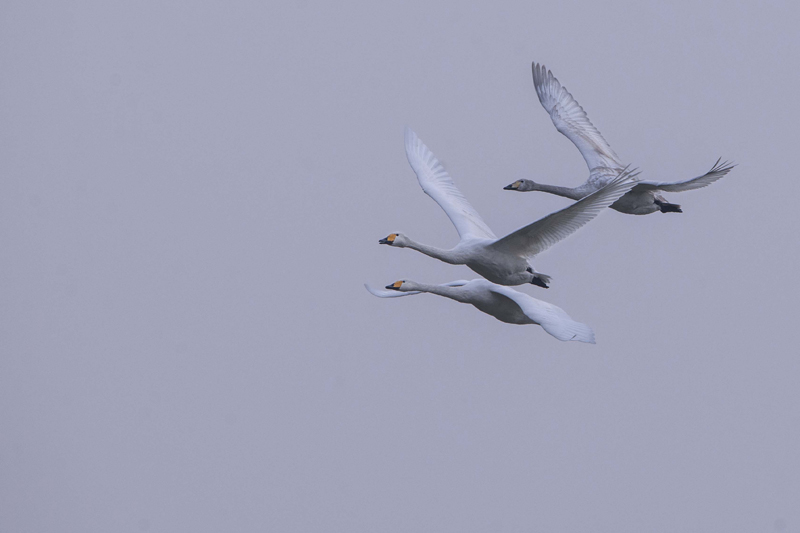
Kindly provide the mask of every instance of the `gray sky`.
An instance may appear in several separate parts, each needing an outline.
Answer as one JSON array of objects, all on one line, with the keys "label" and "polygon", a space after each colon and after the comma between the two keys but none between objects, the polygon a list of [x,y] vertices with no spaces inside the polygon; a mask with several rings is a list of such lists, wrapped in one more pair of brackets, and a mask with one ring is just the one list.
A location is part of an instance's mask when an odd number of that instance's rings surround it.
[{"label": "gray sky", "polygon": [[[755,2],[515,2],[501,7],[474,3],[211,3],[6,1],[0,9],[0,434],[0,530],[19,532],[151,531],[507,532],[800,531],[800,358],[796,347],[798,186],[796,158],[800,45],[796,6]],[[454,245],[458,236],[440,208],[422,193],[404,155],[403,128],[409,124],[444,163],[458,185],[499,236],[569,203],[560,197],[503,192],[502,187],[521,176],[566,186],[582,183],[588,172],[575,146],[557,132],[535,97],[529,69],[532,60],[544,62],[573,94],[618,154],[653,180],[677,180],[705,173],[720,155],[740,164],[728,177],[705,189],[669,196],[685,213],[634,217],[610,211],[536,260],[535,267],[554,277],[552,289],[522,288],[595,328],[597,346],[559,342],[537,327],[507,326],[468,306],[430,295],[379,301],[361,287],[407,279],[431,283],[476,277],[471,271],[376,243],[393,230],[442,248]]]}]

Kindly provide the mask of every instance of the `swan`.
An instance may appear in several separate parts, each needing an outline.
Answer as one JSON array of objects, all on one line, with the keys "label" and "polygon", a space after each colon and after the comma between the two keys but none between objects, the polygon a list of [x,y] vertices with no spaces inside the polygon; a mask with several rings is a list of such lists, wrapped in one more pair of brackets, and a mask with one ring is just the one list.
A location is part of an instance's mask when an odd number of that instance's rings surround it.
[{"label": "swan", "polygon": [[407,247],[450,264],[463,264],[490,281],[503,285],[518,285],[527,282],[547,289],[550,276],[535,271],[529,262],[531,258],[573,233],[596,216],[629,190],[635,183],[633,170],[623,169],[604,187],[570,206],[554,213],[498,239],[454,184],[451,178],[437,159],[411,129],[405,128],[405,147],[408,160],[415,173],[424,192],[439,204],[454,225],[460,237],[460,242],[449,251],[415,242],[401,233],[392,233],[378,243],[400,248]]},{"label": "swan", "polygon": [[502,322],[521,325],[528,324],[540,324],[546,332],[562,341],[573,340],[595,344],[594,332],[589,326],[575,321],[559,307],[537,299],[508,287],[501,286],[482,279],[476,279],[471,281],[460,280],[438,285],[431,285],[402,280],[386,286],[386,290],[377,290],[365,284],[366,289],[375,296],[385,298],[408,296],[425,292],[440,295],[464,303],[471,304],[481,311],[494,317]]},{"label": "swan", "polygon": [[[572,96],[544,66],[533,62],[532,66],[534,86],[540,102],[550,116],[557,130],[571,140],[582,154],[590,170],[589,178],[584,184],[573,188],[541,184],[527,179],[519,180],[503,188],[522,192],[533,191],[542,191],[576,200],[601,189],[613,179],[624,166],[617,155],[590,121],[584,110]],[[659,193],[664,192],[680,192],[704,187],[726,175],[735,165],[728,162],[721,162],[721,157],[706,174],[682,181],[670,182],[639,181],[629,192],[609,206],[622,213],[641,215],[659,211],[663,213],[673,212],[682,213],[680,205],[670,203]]]}]

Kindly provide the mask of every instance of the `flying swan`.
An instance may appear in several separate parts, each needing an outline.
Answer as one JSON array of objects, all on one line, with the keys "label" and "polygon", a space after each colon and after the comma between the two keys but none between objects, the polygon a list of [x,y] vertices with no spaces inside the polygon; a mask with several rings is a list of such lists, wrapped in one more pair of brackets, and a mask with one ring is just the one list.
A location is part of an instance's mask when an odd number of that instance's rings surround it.
[{"label": "flying swan", "polygon": [[440,295],[464,303],[471,304],[481,311],[494,317],[502,322],[521,325],[530,324],[538,324],[549,334],[562,341],[578,341],[595,344],[594,332],[589,326],[575,321],[561,308],[510,288],[494,284],[482,279],[476,279],[471,281],[460,280],[438,285],[431,285],[402,280],[386,286],[386,290],[375,289],[365,284],[368,291],[377,297],[388,298],[419,294],[425,292]]},{"label": "flying swan", "polygon": [[498,239],[454,184],[451,178],[437,159],[411,129],[405,128],[405,147],[408,160],[415,173],[424,192],[439,204],[454,225],[460,237],[460,242],[449,251],[415,242],[401,233],[392,233],[378,243],[401,248],[407,247],[450,264],[465,265],[490,281],[503,285],[516,285],[528,283],[547,288],[551,277],[535,271],[529,262],[533,257],[573,233],[630,190],[635,183],[633,171],[623,168],[602,188],[564,209],[553,213],[502,238]]},{"label": "flying swan", "polygon": [[[584,184],[573,188],[541,184],[526,179],[516,181],[503,189],[523,192],[541,191],[577,200],[603,188],[615,177],[624,166],[617,155],[590,121],[584,110],[572,96],[544,66],[533,62],[532,68],[534,85],[540,102],[550,116],[557,130],[571,140],[582,154],[590,170],[589,178]],[[701,176],[678,182],[639,181],[630,191],[610,206],[617,211],[628,214],[644,215],[659,211],[663,213],[673,212],[682,213],[680,205],[668,203],[660,192],[680,192],[704,187],[726,175],[735,165],[718,160],[710,171]]]}]

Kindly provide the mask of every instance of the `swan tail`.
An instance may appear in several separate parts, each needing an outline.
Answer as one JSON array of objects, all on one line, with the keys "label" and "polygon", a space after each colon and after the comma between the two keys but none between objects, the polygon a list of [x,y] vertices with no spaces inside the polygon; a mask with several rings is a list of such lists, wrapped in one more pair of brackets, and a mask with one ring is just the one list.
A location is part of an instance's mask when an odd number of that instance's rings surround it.
[{"label": "swan tail", "polygon": [[662,213],[667,213],[672,212],[681,213],[683,212],[679,204],[674,204],[663,201],[656,199],[655,202],[659,208]]},{"label": "swan tail", "polygon": [[545,275],[538,275],[529,282],[532,284],[546,289],[549,288],[550,277]]},{"label": "swan tail", "polygon": [[534,271],[534,276],[530,283],[532,284],[546,289],[549,288],[549,284],[551,283],[551,276]]}]

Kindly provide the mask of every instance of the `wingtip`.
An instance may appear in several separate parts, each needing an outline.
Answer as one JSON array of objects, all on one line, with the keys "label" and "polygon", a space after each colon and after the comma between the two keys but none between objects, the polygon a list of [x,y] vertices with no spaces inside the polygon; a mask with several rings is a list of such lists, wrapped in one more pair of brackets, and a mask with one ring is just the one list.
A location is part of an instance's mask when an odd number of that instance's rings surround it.
[{"label": "wingtip", "polygon": [[532,70],[534,81],[536,85],[540,85],[543,77],[544,66],[534,61],[532,64]]},{"label": "wingtip", "polygon": [[591,327],[585,324],[569,319],[569,321],[564,327],[567,331],[562,330],[557,332],[546,329],[548,333],[552,335],[561,341],[567,342],[574,341],[592,344],[596,344],[594,332]]},{"label": "wingtip", "polygon": [[720,156],[709,172],[718,172],[726,174],[730,171],[738,164],[728,160],[722,161]]},{"label": "wingtip", "polygon": [[419,139],[415,132],[408,126],[405,127],[404,137],[406,152],[408,157],[410,157],[411,153],[415,151],[415,146]]},{"label": "wingtip", "polygon": [[364,283],[364,286],[367,291],[376,296],[380,296],[381,292],[383,292],[381,289],[373,287],[366,283]]},{"label": "wingtip", "polygon": [[619,173],[615,181],[619,183],[626,182],[635,182],[637,177],[639,176],[641,172],[638,167],[633,167],[633,168],[629,165],[622,169]]},{"label": "wingtip", "polygon": [[414,144],[421,143],[421,141],[415,131],[406,125],[404,134],[405,142],[407,146],[413,146]]},{"label": "wingtip", "polygon": [[575,340],[586,343],[591,344],[596,344],[595,334],[592,328],[584,324],[580,324],[583,330],[580,335]]}]

